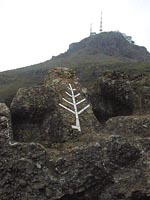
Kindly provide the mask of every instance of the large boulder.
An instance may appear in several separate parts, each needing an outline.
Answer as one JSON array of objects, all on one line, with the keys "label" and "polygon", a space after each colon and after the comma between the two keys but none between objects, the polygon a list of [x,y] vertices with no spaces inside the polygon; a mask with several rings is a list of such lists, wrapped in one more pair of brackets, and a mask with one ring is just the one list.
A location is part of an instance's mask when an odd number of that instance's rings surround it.
[{"label": "large boulder", "polygon": [[102,122],[107,121],[109,118],[117,116],[140,115],[150,114],[150,97],[149,93],[150,89],[150,78],[149,74],[141,75],[133,76],[135,75],[129,75],[122,72],[114,71],[108,71],[106,72],[100,76],[91,93],[91,101],[93,108],[93,110],[99,121]]},{"label": "large boulder", "polygon": [[[76,76],[73,70],[65,68],[54,68],[56,69],[50,70],[46,78],[43,86],[39,86],[27,88],[23,88],[19,89],[11,104],[12,122],[13,123],[14,137],[16,141],[20,141],[29,142],[33,141],[35,142],[39,142],[47,146],[50,146],[55,143],[60,143],[66,141],[71,138],[77,138],[82,135],[90,132],[94,133],[96,125],[96,123],[98,127],[98,123],[93,113],[91,106],[88,107],[79,117],[80,119],[81,131],[72,128],[72,125],[76,125],[75,115],[59,105],[61,104],[73,110],[74,112],[74,107],[62,99],[64,98],[68,101],[72,102],[72,98],[67,95],[66,92],[71,93],[70,89],[68,89],[70,83],[74,90],[76,88],[75,94],[80,93],[80,95],[76,101],[78,102],[85,98],[84,90],[82,89]],[[85,101],[78,106],[78,111],[85,107],[89,102]]]}]

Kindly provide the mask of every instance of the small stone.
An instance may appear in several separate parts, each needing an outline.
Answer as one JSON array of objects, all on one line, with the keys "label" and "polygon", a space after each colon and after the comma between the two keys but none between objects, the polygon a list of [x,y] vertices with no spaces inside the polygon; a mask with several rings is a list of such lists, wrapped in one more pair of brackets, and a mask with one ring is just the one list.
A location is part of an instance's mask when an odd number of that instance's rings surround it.
[{"label": "small stone", "polygon": [[42,168],[41,164],[37,163],[36,162],[36,166],[39,170],[40,169]]}]

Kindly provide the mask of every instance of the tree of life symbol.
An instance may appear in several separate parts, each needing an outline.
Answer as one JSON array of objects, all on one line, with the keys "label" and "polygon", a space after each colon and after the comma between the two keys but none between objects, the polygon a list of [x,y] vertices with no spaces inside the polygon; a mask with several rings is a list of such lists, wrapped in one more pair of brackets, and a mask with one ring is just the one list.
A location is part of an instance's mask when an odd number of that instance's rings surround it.
[{"label": "tree of life symbol", "polygon": [[80,121],[79,119],[79,115],[84,111],[90,106],[89,104],[87,105],[79,111],[78,112],[78,107],[76,107],[86,100],[85,98],[79,101],[77,101],[77,97],[81,96],[80,95],[80,93],[76,94],[73,92],[77,90],[75,89],[73,89],[70,83],[68,88],[69,90],[69,92],[66,91],[66,93],[72,101],[68,101],[67,99],[63,98],[62,98],[65,102],[73,107],[73,109],[71,109],[65,106],[64,105],[59,103],[60,106],[70,112],[74,114],[75,116],[76,124],[74,125],[72,125],[73,130],[74,129],[78,129],[76,130],[81,131]]}]

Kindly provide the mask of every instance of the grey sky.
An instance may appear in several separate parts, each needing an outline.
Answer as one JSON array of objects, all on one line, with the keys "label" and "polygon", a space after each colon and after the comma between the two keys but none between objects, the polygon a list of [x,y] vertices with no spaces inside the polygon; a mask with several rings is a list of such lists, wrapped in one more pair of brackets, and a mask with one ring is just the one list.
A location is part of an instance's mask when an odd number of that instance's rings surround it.
[{"label": "grey sky", "polygon": [[79,41],[84,38],[89,36],[90,24],[93,23],[93,31],[99,32],[100,16],[101,11],[103,11],[103,30],[106,31],[117,30],[133,37],[133,39],[137,45],[145,46],[150,52],[150,27],[149,23],[150,15],[150,0],[0,0],[0,67],[0,71],[26,66],[44,61],[49,59],[53,56],[66,51],[70,43]]}]

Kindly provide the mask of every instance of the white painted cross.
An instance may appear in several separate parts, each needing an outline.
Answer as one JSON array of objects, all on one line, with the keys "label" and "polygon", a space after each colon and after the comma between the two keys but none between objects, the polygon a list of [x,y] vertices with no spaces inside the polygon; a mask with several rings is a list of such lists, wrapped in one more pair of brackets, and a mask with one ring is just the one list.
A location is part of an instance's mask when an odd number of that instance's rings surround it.
[{"label": "white painted cross", "polygon": [[76,98],[81,95],[79,94],[81,93],[79,93],[75,95],[74,92],[77,89],[73,89],[70,83],[68,89],[70,90],[71,94],[68,92],[66,92],[67,95],[72,98],[72,102],[71,102],[64,98],[62,98],[65,102],[73,106],[74,110],[71,109],[61,104],[58,104],[62,107],[75,115],[76,123],[76,125],[72,125],[73,130],[74,129],[78,129],[76,130],[81,131],[81,128],[79,119],[79,115],[84,111],[90,106],[89,104],[79,111],[78,112],[77,105],[78,105],[85,101],[86,100],[85,98],[81,100],[78,102],[76,102]]}]

